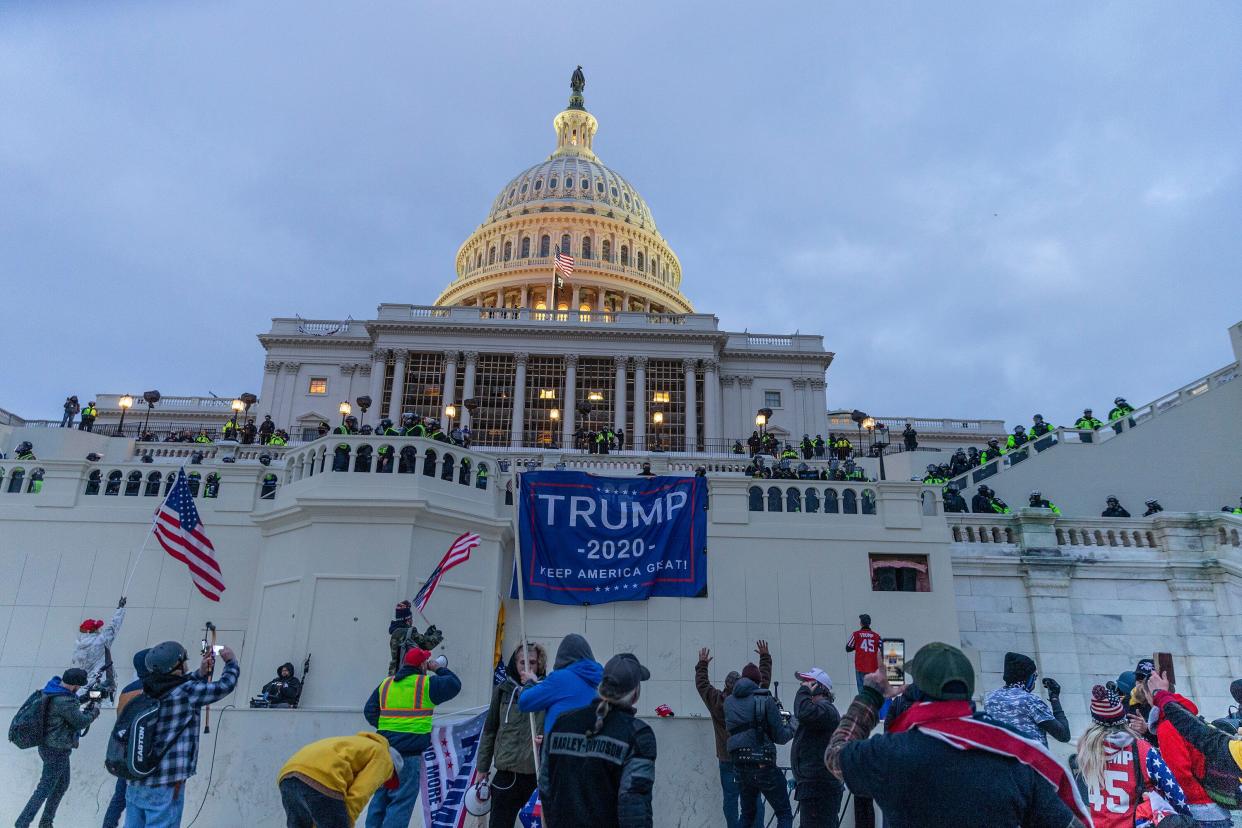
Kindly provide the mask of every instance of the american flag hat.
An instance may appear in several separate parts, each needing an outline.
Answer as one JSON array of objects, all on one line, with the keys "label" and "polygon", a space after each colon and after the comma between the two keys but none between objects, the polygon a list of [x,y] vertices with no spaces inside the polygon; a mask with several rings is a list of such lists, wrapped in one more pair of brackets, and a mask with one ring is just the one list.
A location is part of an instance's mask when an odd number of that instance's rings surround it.
[{"label": "american flag hat", "polygon": [[1126,714],[1119,694],[1113,686],[1095,685],[1092,689],[1092,699],[1090,705],[1090,714],[1097,723],[1105,725],[1117,725],[1125,720]]}]

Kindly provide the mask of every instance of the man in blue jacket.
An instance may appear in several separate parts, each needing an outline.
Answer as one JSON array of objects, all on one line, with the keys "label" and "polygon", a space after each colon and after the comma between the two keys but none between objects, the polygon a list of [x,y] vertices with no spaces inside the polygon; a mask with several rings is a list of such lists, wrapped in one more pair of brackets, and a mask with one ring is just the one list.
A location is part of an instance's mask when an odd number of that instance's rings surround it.
[{"label": "man in blue jacket", "polygon": [[381,787],[372,798],[365,824],[367,828],[408,828],[418,796],[420,780],[419,765],[423,753],[430,743],[434,708],[456,697],[461,689],[460,679],[447,668],[447,660],[443,655],[433,659],[429,651],[415,647],[405,653],[401,667],[394,676],[386,678],[371,695],[364,708],[364,716],[403,758],[405,762],[398,787],[394,790]]},{"label": "man in blue jacket", "polygon": [[596,690],[603,676],[603,666],[595,660],[590,645],[583,636],[571,633],[564,638],[558,648],[553,671],[541,682],[535,683],[535,677],[529,673],[522,674],[523,688],[518,698],[519,709],[526,713],[546,711],[544,734],[549,733],[561,713],[580,708],[592,703],[596,696]]}]

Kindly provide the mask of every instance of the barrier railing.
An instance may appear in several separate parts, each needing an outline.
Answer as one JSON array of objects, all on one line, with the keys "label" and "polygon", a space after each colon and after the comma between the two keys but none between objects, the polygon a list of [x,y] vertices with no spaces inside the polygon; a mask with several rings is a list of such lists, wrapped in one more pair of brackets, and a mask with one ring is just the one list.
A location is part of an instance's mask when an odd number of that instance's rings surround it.
[{"label": "barrier railing", "polygon": [[[1049,541],[1067,552],[1085,552],[1091,548],[1136,549],[1166,549],[1158,523],[1164,519],[1179,516],[1175,513],[1165,513],[1149,518],[1116,519],[1112,518],[1077,518],[1055,517],[1050,529],[1045,515],[1028,526],[1021,511],[1009,515],[957,513],[945,515],[953,543],[961,544],[986,544],[1025,547],[1028,532],[1038,533],[1038,540],[1033,544],[1045,549]],[[1210,524],[1209,531],[1199,533],[1204,542],[1221,549],[1242,547],[1242,520],[1222,513],[1200,512],[1192,513],[1196,520]]]}]

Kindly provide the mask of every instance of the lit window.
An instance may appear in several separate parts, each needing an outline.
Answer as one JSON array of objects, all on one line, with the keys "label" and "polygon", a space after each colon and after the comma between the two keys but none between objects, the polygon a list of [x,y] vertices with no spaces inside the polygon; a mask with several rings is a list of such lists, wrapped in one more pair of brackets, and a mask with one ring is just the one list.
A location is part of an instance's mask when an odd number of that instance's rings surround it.
[{"label": "lit window", "polygon": [[765,391],[764,397],[765,403],[765,407],[770,408],[779,408],[782,406],[781,399],[781,391]]},{"label": "lit window", "polygon": [[593,391],[587,394],[587,400],[593,402],[598,402],[603,400],[604,398],[602,393],[598,391]]},{"label": "lit window", "polygon": [[587,303],[581,303],[579,309],[580,312],[589,312],[593,309]]},{"label": "lit window", "polygon": [[322,395],[327,393],[327,378],[321,377],[312,377],[309,382],[308,394]]},{"label": "lit window", "polygon": [[670,393],[666,391],[657,391],[653,393],[652,401],[655,403],[670,403]]},{"label": "lit window", "polygon": [[931,592],[928,568],[928,557],[924,555],[869,555],[872,591]]},{"label": "lit window", "polygon": [[545,389],[540,389],[538,398],[541,400],[552,400],[556,399],[556,393],[555,389],[551,389],[543,388]]}]

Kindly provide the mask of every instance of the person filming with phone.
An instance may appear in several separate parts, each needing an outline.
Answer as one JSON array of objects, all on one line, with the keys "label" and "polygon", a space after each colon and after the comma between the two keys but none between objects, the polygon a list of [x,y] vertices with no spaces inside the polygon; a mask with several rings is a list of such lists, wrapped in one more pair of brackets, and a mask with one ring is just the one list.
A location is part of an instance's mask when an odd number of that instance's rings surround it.
[{"label": "person filming with phone", "polygon": [[[885,828],[991,828],[1020,825],[1024,828],[1078,828],[1092,822],[1069,772],[1047,749],[976,713],[971,700],[976,685],[973,664],[959,648],[935,641],[922,647],[904,667],[912,683],[904,687],[889,682],[885,667],[865,676],[863,689],[854,699],[831,738],[825,756],[826,767],[858,797],[872,798],[883,811]],[[882,736],[868,739],[886,699],[891,699]]]}]

